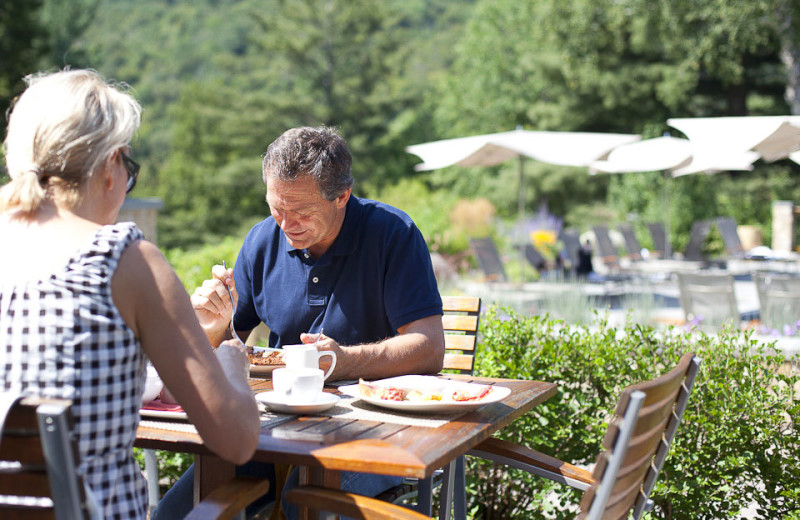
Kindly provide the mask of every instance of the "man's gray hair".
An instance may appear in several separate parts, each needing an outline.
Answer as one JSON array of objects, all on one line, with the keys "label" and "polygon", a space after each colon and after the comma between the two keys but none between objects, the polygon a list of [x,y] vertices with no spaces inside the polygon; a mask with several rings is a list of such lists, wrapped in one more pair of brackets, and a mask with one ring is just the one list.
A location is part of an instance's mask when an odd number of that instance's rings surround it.
[{"label": "man's gray hair", "polygon": [[323,198],[330,202],[353,186],[354,182],[351,170],[352,158],[346,142],[333,128],[323,126],[319,127],[301,127],[288,130],[270,144],[264,156],[262,167],[262,176],[266,185],[268,175],[284,181],[293,181],[304,175],[309,175],[314,178]]}]

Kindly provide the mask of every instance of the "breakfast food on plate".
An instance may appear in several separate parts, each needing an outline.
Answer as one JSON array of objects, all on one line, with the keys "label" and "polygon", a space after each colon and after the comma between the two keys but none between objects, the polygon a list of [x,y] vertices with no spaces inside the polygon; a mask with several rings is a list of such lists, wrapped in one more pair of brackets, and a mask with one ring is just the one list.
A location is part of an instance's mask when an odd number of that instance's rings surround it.
[{"label": "breakfast food on plate", "polygon": [[416,387],[405,387],[385,385],[360,379],[358,384],[360,395],[364,397],[395,401],[411,401],[415,402],[432,401],[451,401],[455,402],[476,401],[482,399],[490,393],[492,389],[490,385],[467,384],[445,384],[438,386]]},{"label": "breakfast food on plate", "polygon": [[248,357],[251,365],[265,366],[282,365],[284,364],[282,352],[268,351],[262,350],[256,351],[249,347],[248,348]]}]

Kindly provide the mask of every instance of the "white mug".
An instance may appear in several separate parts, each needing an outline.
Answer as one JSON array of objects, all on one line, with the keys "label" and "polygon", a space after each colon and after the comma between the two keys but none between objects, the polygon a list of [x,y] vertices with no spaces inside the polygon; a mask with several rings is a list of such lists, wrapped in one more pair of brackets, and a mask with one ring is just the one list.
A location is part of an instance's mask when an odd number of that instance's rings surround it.
[{"label": "white mug", "polygon": [[285,345],[283,348],[283,358],[286,368],[293,369],[308,368],[319,369],[319,359],[324,356],[331,356],[331,364],[324,376],[324,380],[327,380],[334,368],[336,363],[336,354],[331,351],[318,351],[315,345],[311,344],[297,344],[295,345]]},{"label": "white mug", "polygon": [[316,401],[322,392],[323,388],[323,370],[316,368],[277,368],[272,373],[273,391],[283,395],[287,402],[292,403],[312,403]]}]

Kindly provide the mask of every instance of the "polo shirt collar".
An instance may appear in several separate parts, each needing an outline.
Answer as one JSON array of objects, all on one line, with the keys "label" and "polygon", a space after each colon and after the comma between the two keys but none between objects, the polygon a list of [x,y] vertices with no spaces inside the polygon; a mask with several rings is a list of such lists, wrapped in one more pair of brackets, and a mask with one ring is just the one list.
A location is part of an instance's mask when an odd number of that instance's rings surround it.
[{"label": "polo shirt collar", "polygon": [[[359,230],[361,225],[361,218],[363,210],[358,198],[351,194],[346,207],[346,211],[343,223],[338,235],[334,242],[326,253],[326,255],[334,255],[341,256],[348,255],[354,252],[358,245]],[[284,234],[283,238],[286,249],[289,254],[296,255],[304,251],[290,246]]]}]

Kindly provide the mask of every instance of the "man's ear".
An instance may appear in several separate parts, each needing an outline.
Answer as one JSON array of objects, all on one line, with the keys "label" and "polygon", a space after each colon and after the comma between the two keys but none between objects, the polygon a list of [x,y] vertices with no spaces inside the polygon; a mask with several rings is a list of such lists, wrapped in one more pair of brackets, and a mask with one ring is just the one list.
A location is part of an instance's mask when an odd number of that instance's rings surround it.
[{"label": "man's ear", "polygon": [[335,199],[337,209],[341,209],[345,207],[351,195],[352,189],[351,187],[346,190]]}]

